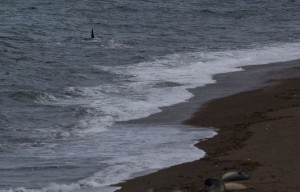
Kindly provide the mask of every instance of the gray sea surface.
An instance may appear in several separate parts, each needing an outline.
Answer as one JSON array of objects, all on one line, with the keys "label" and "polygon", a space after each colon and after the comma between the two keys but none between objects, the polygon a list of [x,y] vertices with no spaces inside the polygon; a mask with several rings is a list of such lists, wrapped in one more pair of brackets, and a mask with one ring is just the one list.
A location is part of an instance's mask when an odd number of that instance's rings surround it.
[{"label": "gray sea surface", "polygon": [[[202,96],[192,89],[216,83],[215,75],[238,71],[242,71],[245,66],[256,65],[300,59],[300,0],[248,0],[244,1],[172,0],[157,1],[151,0],[74,0],[70,1],[62,0],[0,0],[0,191],[48,191],[112,191],[117,189],[109,186],[137,175],[143,174],[177,164],[201,158],[206,153],[192,146],[200,139],[211,137],[217,133],[207,129],[198,129],[172,122],[182,121],[186,116],[178,114],[178,110],[169,110],[167,118],[161,115],[162,108],[190,101],[198,94],[197,99],[206,101],[218,94],[213,92]],[[146,120],[152,114],[160,120]],[[91,39],[92,28],[96,37]],[[219,92],[222,92],[222,86],[218,86]],[[140,120],[133,123],[127,123],[133,120]]]}]

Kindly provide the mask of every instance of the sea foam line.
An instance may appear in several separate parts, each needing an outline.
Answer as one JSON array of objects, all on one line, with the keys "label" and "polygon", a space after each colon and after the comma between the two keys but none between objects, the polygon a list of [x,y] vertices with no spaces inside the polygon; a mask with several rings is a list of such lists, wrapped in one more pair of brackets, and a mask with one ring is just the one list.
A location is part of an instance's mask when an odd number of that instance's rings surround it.
[{"label": "sea foam line", "polygon": [[[91,129],[101,127],[102,123],[101,116],[110,117],[108,121],[113,122],[138,118],[160,111],[160,107],[174,104],[185,101],[193,96],[187,89],[203,86],[209,83],[214,83],[213,75],[220,73],[224,73],[241,70],[240,67],[248,65],[263,64],[292,60],[299,58],[298,50],[300,50],[300,43],[282,45],[275,47],[267,47],[259,49],[216,52],[204,52],[170,55],[152,62],[145,62],[131,65],[131,66],[102,67],[102,69],[115,74],[124,74],[130,77],[125,81],[115,82],[115,85],[104,85],[107,87],[114,87],[108,91],[103,85],[94,87],[79,87],[75,89],[69,89],[69,95],[73,95],[72,91],[78,91],[78,95],[74,97],[69,97],[66,99],[51,101],[52,103],[60,105],[76,104],[94,108],[95,115],[86,120],[94,123],[87,124]],[[104,182],[100,182],[103,174],[99,173],[95,173],[95,175],[72,184],[52,184],[42,189],[29,189],[21,188],[2,190],[2,192],[14,191],[37,192],[79,191],[91,188],[102,188],[121,181],[130,177],[131,172],[123,171],[124,174],[117,178],[111,179],[110,175],[114,175],[114,173],[108,173],[115,170],[108,170],[107,177]],[[151,169],[148,164],[132,172],[138,172],[144,169]],[[114,171],[123,170],[122,166]],[[165,167],[166,165],[159,164],[159,166]],[[93,122],[94,119],[101,119]]]},{"label": "sea foam line", "polygon": [[[204,86],[212,83],[216,83],[213,76],[217,74],[239,71],[241,71],[243,66],[266,64],[299,59],[300,43],[286,43],[257,48],[238,50],[232,50],[213,52],[200,52],[173,54],[158,58],[152,61],[120,66],[94,66],[115,75],[114,83],[108,84],[102,84],[98,86],[90,87],[68,87],[65,91],[66,97],[58,100],[51,100],[50,103],[56,105],[77,105],[90,109],[94,112],[83,119],[79,125],[84,127],[85,132],[99,132],[106,131],[116,122],[125,121],[147,117],[152,114],[161,112],[162,107],[170,106],[187,101],[194,96],[189,90],[198,87]],[[120,75],[123,77],[119,80]]]},{"label": "sea foam line", "polygon": [[[114,149],[117,157],[101,162],[108,165],[102,171],[94,173],[94,174],[75,183],[65,184],[52,183],[45,187],[40,189],[33,189],[21,187],[10,189],[6,189],[0,190],[0,192],[71,192],[75,191],[86,192],[84,191],[94,192],[98,191],[105,192],[112,192],[118,189],[115,187],[110,186],[130,178],[136,177],[136,173],[150,173],[163,168],[182,163],[195,160],[201,158],[205,155],[204,151],[198,149],[193,145],[201,138],[203,139],[212,137],[217,134],[209,130],[201,130],[197,128],[179,126],[176,128],[167,126],[157,129],[157,127],[149,126],[144,127],[141,131],[142,133],[135,134],[136,143],[131,142],[132,135],[142,128],[138,126],[136,127],[129,126],[121,130],[115,130],[114,134],[118,137],[110,136],[118,140],[125,139],[121,147],[119,142],[115,144],[121,149]],[[95,143],[99,143],[99,138],[98,140],[92,138],[88,139],[93,141],[89,146],[95,146]],[[125,155],[122,153],[133,153],[136,155]],[[97,148],[91,153],[99,153]],[[90,155],[83,152],[79,155]],[[131,150],[129,151],[125,151],[128,146]],[[122,133],[129,128],[129,132]],[[156,138],[155,140],[147,138]]]}]

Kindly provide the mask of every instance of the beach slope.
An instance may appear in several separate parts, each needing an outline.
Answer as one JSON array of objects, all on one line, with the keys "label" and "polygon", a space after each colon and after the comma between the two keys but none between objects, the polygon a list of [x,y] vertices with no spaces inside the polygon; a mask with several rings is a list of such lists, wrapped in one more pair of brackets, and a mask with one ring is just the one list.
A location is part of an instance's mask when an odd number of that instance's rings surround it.
[{"label": "beach slope", "polygon": [[[207,152],[206,157],[200,160],[175,166],[159,171],[155,173],[124,182],[120,186],[122,187],[121,192],[136,192],[151,191],[155,192],[172,191],[176,189],[187,192],[198,191],[203,187],[203,181],[209,177],[220,177],[223,173],[233,170],[242,170],[250,172],[252,176],[251,180],[242,182],[250,189],[246,191],[274,192],[277,191],[296,192],[300,191],[300,184],[297,179],[300,178],[300,155],[299,151],[300,137],[300,78],[292,78],[283,80],[270,82],[268,86],[255,90],[243,92],[219,99],[214,100],[206,104],[190,119],[185,122],[186,124],[204,127],[210,127],[218,129],[218,135],[213,138],[198,143],[197,146]],[[300,72],[299,68],[293,68],[288,70],[298,71]]]}]

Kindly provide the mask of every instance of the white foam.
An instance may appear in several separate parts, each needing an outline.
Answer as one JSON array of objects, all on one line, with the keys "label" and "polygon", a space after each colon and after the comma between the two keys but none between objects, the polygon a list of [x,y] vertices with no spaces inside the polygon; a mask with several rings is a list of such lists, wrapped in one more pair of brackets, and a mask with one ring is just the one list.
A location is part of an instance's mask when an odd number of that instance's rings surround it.
[{"label": "white foam", "polygon": [[39,95],[38,95],[35,100],[37,102],[41,103],[46,102],[44,103],[51,101],[49,102],[53,102],[58,101],[58,97],[57,99],[55,96],[48,93],[43,93]]},{"label": "white foam", "polygon": [[0,190],[0,192],[74,192],[78,191],[83,192],[96,192],[100,190],[102,191],[100,192],[113,192],[120,188],[121,187],[109,187],[111,186],[104,187],[100,187],[99,184],[93,181],[87,182],[89,181],[85,182],[69,184],[60,184],[52,183],[48,185],[50,186],[40,189],[31,189],[22,187],[16,188],[4,189]]},{"label": "white foam", "polygon": [[[52,183],[45,187],[40,189],[17,188],[13,189],[0,190],[0,192],[15,192],[19,191],[26,192],[63,192],[78,191],[83,192],[87,191],[94,192],[98,191],[105,192],[111,192],[116,190],[116,187],[111,187],[111,185],[118,183],[127,179],[135,177],[141,174],[153,172],[159,169],[189,161],[197,160],[206,154],[192,145],[202,138],[212,137],[217,133],[207,130],[200,130],[196,128],[181,126],[172,127],[168,126],[146,126],[140,127],[140,125],[135,126],[131,125],[124,126],[116,127],[113,130],[78,141],[73,141],[67,146],[61,146],[57,148],[55,152],[51,154],[52,162],[56,158],[62,159],[66,158],[70,161],[64,162],[73,165],[77,165],[71,160],[80,157],[91,159],[103,159],[99,163],[103,164],[99,171],[88,177],[73,183],[65,184]],[[49,156],[48,151],[45,156]]]},{"label": "white foam", "polygon": [[[241,67],[249,65],[264,64],[299,59],[300,43],[290,43],[292,44],[275,45],[268,47],[244,50],[231,50],[219,52],[199,52],[168,55],[151,61],[121,66],[94,66],[115,75],[114,82],[92,87],[69,87],[65,89],[63,95],[59,97],[46,94],[39,97],[36,102],[54,105],[72,106],[77,105],[87,110],[79,120],[73,126],[79,135],[89,135],[78,139],[70,139],[75,133],[55,133],[55,138],[69,138],[68,143],[52,147],[48,145],[34,148],[23,152],[26,157],[31,155],[33,157],[40,156],[45,160],[49,159],[54,162],[56,158],[63,158],[67,159],[66,163],[76,163],[76,158],[99,159],[105,166],[94,166],[101,170],[88,177],[77,182],[66,184],[52,184],[41,189],[29,189],[21,188],[2,190],[2,192],[18,191],[31,192],[50,192],[91,191],[112,192],[117,188],[107,187],[134,176],[181,163],[195,160],[203,157],[204,152],[190,146],[200,138],[205,138],[213,136],[214,132],[197,131],[176,129],[176,127],[160,127],[155,126],[129,127],[116,128],[115,122],[142,118],[161,111],[161,107],[168,106],[187,101],[194,95],[188,90],[215,82],[212,75],[242,70]],[[24,162],[19,162],[22,168]],[[122,79],[118,78],[122,74]]]},{"label": "white foam", "polygon": [[[79,105],[84,107],[93,109],[94,112],[78,123],[78,127],[82,126],[85,132],[98,132],[105,131],[117,121],[125,121],[142,118],[161,111],[160,107],[170,106],[181,102],[185,102],[193,96],[189,89],[207,85],[215,82],[213,75],[243,70],[240,68],[248,65],[265,64],[291,60],[300,58],[299,51],[300,47],[300,43],[289,43],[291,44],[274,45],[267,47],[239,50],[233,50],[214,52],[199,52],[178,54],[174,54],[159,58],[152,61],[120,66],[94,66],[100,69],[116,75],[116,79],[110,84],[102,84],[98,86],[90,87],[69,87],[65,89],[65,97],[61,99],[44,97],[52,104],[65,105]],[[121,74],[123,79],[117,79]]]},{"label": "white foam", "polygon": [[[123,66],[94,66],[117,76],[122,75],[122,79],[115,78],[113,84],[103,84],[92,87],[72,87],[66,88],[63,97],[52,99],[45,98],[41,102],[56,105],[78,105],[91,110],[75,124],[79,133],[89,133],[89,140],[96,143],[88,143],[84,146],[93,146],[92,151],[88,148],[77,150],[76,143],[71,145],[75,148],[73,153],[68,147],[59,152],[60,156],[65,155],[72,156],[72,154],[79,156],[78,151],[84,151],[83,156],[98,154],[109,159],[103,162],[107,164],[107,169],[103,169],[91,176],[75,183],[67,184],[53,184],[45,188],[34,191],[30,189],[21,189],[27,192],[70,191],[105,191],[110,192],[115,189],[108,186],[143,173],[194,160],[201,158],[205,154],[197,149],[190,146],[192,140],[201,137],[195,133],[190,134],[186,129],[183,133],[174,129],[157,129],[157,127],[151,127],[116,129],[115,122],[141,118],[161,111],[161,107],[168,106],[187,101],[194,95],[188,90],[215,82],[212,75],[242,70],[243,66],[286,61],[300,58],[299,52],[300,48],[300,42],[256,49],[240,50],[231,50],[220,52],[201,52],[169,55],[152,61]],[[90,138],[90,136],[98,132],[97,138]],[[204,137],[211,137],[206,132]],[[131,140],[134,134],[134,141]],[[160,157],[156,159],[152,157]]]},{"label": "white foam", "polygon": [[127,45],[122,43],[112,39],[113,40],[110,40],[106,43],[108,44],[103,46],[110,49],[125,48],[131,48]]},{"label": "white foam", "polygon": [[289,43],[291,44],[275,45],[272,47],[265,47],[258,49],[236,50],[232,50],[216,52],[202,52],[179,54],[173,54],[151,62],[145,62],[127,66],[100,67],[101,69],[112,73],[132,76],[131,80],[134,82],[143,82],[149,84],[157,82],[175,82],[181,84],[186,88],[193,88],[205,85],[205,84],[214,83],[212,76],[217,74],[237,71],[241,70],[240,67],[251,65],[267,64],[277,62],[299,59],[299,55],[300,43]]}]

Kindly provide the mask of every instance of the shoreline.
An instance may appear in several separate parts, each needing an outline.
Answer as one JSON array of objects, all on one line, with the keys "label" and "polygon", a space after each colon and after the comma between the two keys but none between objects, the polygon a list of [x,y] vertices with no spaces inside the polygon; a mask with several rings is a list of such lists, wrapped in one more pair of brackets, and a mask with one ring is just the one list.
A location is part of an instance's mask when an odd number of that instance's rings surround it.
[{"label": "shoreline", "polygon": [[[280,78],[286,74],[292,74],[292,78],[300,75],[299,67],[292,67],[285,69],[281,69],[273,74],[275,76],[265,80],[267,84],[263,84],[263,88],[259,88],[255,90],[238,93],[218,99],[213,100],[205,104],[193,117],[184,123],[195,126],[215,127],[219,129],[218,135],[213,138],[198,143],[196,146],[207,153],[206,157],[202,159],[170,167],[148,175],[129,180],[118,185],[122,187],[118,192],[145,191],[152,189],[155,191],[171,191],[174,189],[179,189],[182,191],[198,191],[202,186],[203,180],[208,177],[216,177],[222,175],[224,172],[235,169],[253,172],[261,169],[264,165],[261,160],[254,160],[250,157],[244,158],[235,153],[242,154],[242,151],[248,146],[247,143],[254,139],[257,131],[251,127],[264,122],[271,122],[274,120],[268,117],[268,113],[276,111],[279,106],[273,106],[272,103],[276,104],[281,103],[284,109],[290,108],[290,103],[269,99],[273,95],[280,94],[277,92],[288,91],[284,88],[291,90],[291,85],[296,86],[294,90],[298,89],[297,85],[298,79],[282,80],[274,83],[272,79]],[[259,95],[261,94],[258,100],[261,101],[259,105],[252,105],[253,99]],[[271,94],[262,94],[264,89],[275,92]],[[255,188],[256,186],[251,179],[251,188]],[[247,111],[247,113],[237,113],[238,110]],[[299,94],[289,92],[285,93],[289,98],[289,94]],[[296,104],[292,105],[298,105],[299,100],[296,96]],[[271,178],[276,178],[276,174],[272,174]],[[240,101],[239,105],[235,105],[237,100]],[[225,110],[229,116],[223,115]],[[232,156],[235,154],[236,158],[228,158]],[[297,65],[300,61],[293,61]],[[289,102],[294,99],[286,99]],[[230,107],[234,109],[229,112]],[[248,107],[244,103],[250,104]],[[244,100],[248,97],[248,101]],[[262,99],[265,98],[264,103]]]}]

